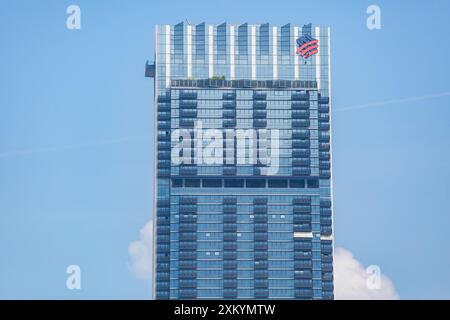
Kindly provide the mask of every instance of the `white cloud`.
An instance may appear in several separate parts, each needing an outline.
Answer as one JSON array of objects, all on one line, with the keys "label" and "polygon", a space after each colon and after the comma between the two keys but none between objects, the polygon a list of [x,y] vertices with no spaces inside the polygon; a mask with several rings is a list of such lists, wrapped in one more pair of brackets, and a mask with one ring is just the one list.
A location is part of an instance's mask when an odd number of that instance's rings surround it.
[{"label": "white cloud", "polygon": [[146,280],[151,280],[152,272],[152,260],[153,248],[152,244],[153,230],[153,224],[151,219],[139,232],[139,240],[132,242],[128,247],[128,252],[130,256],[131,260],[130,266],[131,270],[138,278]]},{"label": "white cloud", "polygon": [[[368,289],[367,280],[370,275],[366,272],[366,268],[358,261],[354,258],[351,252],[343,248],[336,248],[334,258],[335,298],[339,300],[365,300],[388,299],[400,299],[391,280],[386,276],[381,274],[379,289]],[[138,278],[151,281],[152,271],[152,259],[153,249],[152,245],[153,229],[153,224],[151,219],[139,232],[139,240],[134,241],[129,245],[128,250],[131,260],[130,269]]]},{"label": "white cloud", "polygon": [[386,276],[381,273],[380,284],[378,289],[370,289],[367,283],[368,279],[371,275],[366,272],[366,268],[358,261],[353,256],[351,252],[343,248],[336,248],[334,258],[335,299],[340,300],[386,300],[399,299],[399,296],[395,289],[393,282]]}]

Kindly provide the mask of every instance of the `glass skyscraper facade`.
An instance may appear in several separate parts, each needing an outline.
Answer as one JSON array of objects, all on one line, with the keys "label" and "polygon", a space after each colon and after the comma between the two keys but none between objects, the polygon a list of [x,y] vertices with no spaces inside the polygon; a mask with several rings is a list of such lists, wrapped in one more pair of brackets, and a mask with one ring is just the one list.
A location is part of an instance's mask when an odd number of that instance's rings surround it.
[{"label": "glass skyscraper facade", "polygon": [[[281,26],[224,23],[219,25],[179,23],[175,25],[157,25],[155,32],[155,64],[147,65],[146,74],[155,78],[155,188],[153,294],[155,299],[333,299],[333,252],[330,112],[330,29],[326,27],[285,25]],[[178,163],[174,161],[174,148],[181,140],[177,132],[182,129],[190,135],[188,154],[195,158],[202,146],[196,133],[200,122],[203,129],[217,129],[223,132],[223,157],[231,154],[233,161],[220,164],[197,161]],[[249,138],[257,148],[269,143],[262,138],[264,132],[277,129],[279,141],[277,171],[267,175],[268,164],[260,161],[245,163],[238,159],[235,140],[224,133],[255,129],[258,135]],[[298,46],[296,40],[306,33],[318,41],[318,52],[307,59],[296,53]]]}]

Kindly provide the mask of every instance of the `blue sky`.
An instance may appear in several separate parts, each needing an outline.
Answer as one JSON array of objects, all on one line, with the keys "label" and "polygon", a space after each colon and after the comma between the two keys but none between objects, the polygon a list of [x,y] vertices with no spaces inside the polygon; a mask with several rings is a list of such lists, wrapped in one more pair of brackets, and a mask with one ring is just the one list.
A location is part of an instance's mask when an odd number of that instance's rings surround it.
[{"label": "blue sky", "polygon": [[[332,26],[334,192],[335,200],[335,245],[348,248],[363,265],[377,264],[391,278],[401,298],[450,298],[450,213],[450,141],[450,86],[448,57],[450,53],[448,14],[450,3],[441,1],[276,1],[272,2],[250,1],[80,1],[2,1],[0,15],[0,226],[0,298],[149,298],[149,283],[136,278],[130,271],[128,247],[152,215],[152,113],[153,82],[143,77],[145,60],[153,58],[153,25],[183,21],[219,23],[225,21],[236,23],[308,23]],[[381,7],[383,29],[370,31],[366,27],[366,7],[373,3]],[[80,265],[82,272],[82,290],[67,290],[65,269],[70,264]],[[81,30],[67,30],[66,25],[66,7],[75,3],[81,7]],[[379,102],[377,105],[351,109],[346,108]]]}]

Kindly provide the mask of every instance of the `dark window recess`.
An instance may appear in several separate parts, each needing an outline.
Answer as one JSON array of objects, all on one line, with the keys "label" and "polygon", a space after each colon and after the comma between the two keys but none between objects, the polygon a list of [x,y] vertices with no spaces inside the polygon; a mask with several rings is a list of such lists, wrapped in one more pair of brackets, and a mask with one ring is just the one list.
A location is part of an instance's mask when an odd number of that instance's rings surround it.
[{"label": "dark window recess", "polygon": [[186,179],[185,182],[185,187],[200,187],[200,179]]},{"label": "dark window recess", "polygon": [[231,100],[236,99],[236,93],[234,92],[225,92],[227,93],[223,93],[223,100]]},{"label": "dark window recess", "polygon": [[319,180],[317,179],[308,179],[307,182],[307,187],[310,188],[318,188],[319,186]]},{"label": "dark window recess", "polygon": [[233,197],[224,197],[223,200],[223,204],[236,205],[237,203],[237,198]]},{"label": "dark window recess", "polygon": [[287,188],[287,184],[288,180],[284,179],[272,179],[268,181],[269,188]]},{"label": "dark window recess", "polygon": [[183,180],[181,179],[172,179],[172,187],[183,187]]},{"label": "dark window recess", "polygon": [[266,179],[247,179],[246,182],[246,187],[249,188],[265,188],[266,185],[265,180]]},{"label": "dark window recess", "polygon": [[240,188],[244,187],[244,179],[225,179],[225,187],[228,188]]},{"label": "dark window recess", "polygon": [[202,186],[203,184],[203,187],[213,188],[222,187],[222,180],[220,179],[203,179]]},{"label": "dark window recess", "polygon": [[305,186],[305,180],[301,179],[293,179],[289,181],[289,184],[291,188],[304,188]]},{"label": "dark window recess", "polygon": [[258,198],[254,198],[253,200],[253,204],[256,205],[267,205],[268,201],[268,199],[267,198],[259,197]]}]

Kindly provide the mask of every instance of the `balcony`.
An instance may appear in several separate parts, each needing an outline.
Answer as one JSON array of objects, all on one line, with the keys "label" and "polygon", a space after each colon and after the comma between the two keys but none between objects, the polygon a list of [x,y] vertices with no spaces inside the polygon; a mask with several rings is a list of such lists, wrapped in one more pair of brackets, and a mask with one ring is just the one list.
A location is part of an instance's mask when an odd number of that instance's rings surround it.
[{"label": "balcony", "polygon": [[236,232],[237,230],[237,224],[225,223],[223,226],[223,231],[226,232]]},{"label": "balcony", "polygon": [[331,200],[323,199],[321,199],[320,203],[320,207],[323,208],[331,208]]},{"label": "balcony", "polygon": [[309,101],[292,101],[291,106],[292,110],[308,110],[310,106],[310,105]]},{"label": "balcony", "polygon": [[267,96],[268,95],[264,92],[262,92],[254,91],[253,96],[253,100],[266,100]]},{"label": "balcony", "polygon": [[266,240],[267,242],[268,240],[268,234],[265,232],[260,233],[256,232],[258,233],[254,233],[254,241],[261,242],[259,243],[254,245],[254,249],[257,250],[266,250],[267,246]]},{"label": "balcony", "polygon": [[196,252],[184,251],[179,253],[179,260],[196,260],[197,258],[197,254]]},{"label": "balcony", "polygon": [[196,294],[196,290],[194,289],[179,289],[179,298],[182,299],[195,299],[197,295]]},{"label": "balcony", "polygon": [[321,226],[321,235],[327,236],[331,236],[332,234],[332,230],[331,226]]},{"label": "balcony", "polygon": [[267,232],[268,230],[268,225],[266,224],[254,224],[254,232]]},{"label": "balcony", "polygon": [[296,224],[311,223],[312,219],[311,215],[309,214],[295,214],[293,218],[293,223]]},{"label": "balcony", "polygon": [[312,261],[310,260],[296,260],[298,261],[294,261],[294,268],[295,270],[304,269],[312,269]]},{"label": "balcony", "polygon": [[197,219],[197,217],[193,215],[187,215],[181,214],[179,218],[180,225],[182,223],[196,223]]},{"label": "balcony", "polygon": [[194,126],[194,120],[192,119],[181,119],[180,118],[179,123],[180,128],[193,128]]},{"label": "balcony", "polygon": [[228,260],[223,262],[223,266],[224,270],[236,269],[237,267],[237,261],[235,260]]},{"label": "balcony", "polygon": [[308,149],[293,149],[292,152],[292,157],[295,158],[309,158],[310,156],[310,150]]},{"label": "balcony", "polygon": [[179,213],[182,214],[186,215],[187,214],[192,214],[190,215],[197,213],[197,207],[194,205],[180,205],[179,209]]},{"label": "balcony", "polygon": [[223,93],[222,99],[225,100],[235,100],[236,98],[236,93],[234,92],[225,92],[227,93]]},{"label": "balcony", "polygon": [[237,122],[236,119],[224,119],[223,122],[223,127],[225,128],[229,128],[236,127]]},{"label": "balcony", "polygon": [[223,109],[236,109],[236,101],[224,101],[223,104]]},{"label": "balcony", "polygon": [[179,232],[194,232],[198,229],[197,228],[196,224],[185,224],[183,223],[179,225]]},{"label": "balcony", "polygon": [[329,102],[329,97],[325,97],[319,96],[318,100],[319,104],[328,104]]},{"label": "balcony", "polygon": [[330,149],[330,144],[328,143],[319,143],[319,150],[322,151],[329,151]]},{"label": "balcony", "polygon": [[266,198],[254,198],[253,201],[253,205],[267,205],[268,201],[268,199]]},{"label": "balcony", "polygon": [[267,208],[266,206],[255,206],[253,211],[255,215],[256,214],[267,214],[268,209]]},{"label": "balcony", "polygon": [[254,119],[253,122],[253,127],[258,128],[263,128],[267,127],[267,120],[263,119]]},{"label": "balcony", "polygon": [[189,280],[196,279],[196,273],[195,271],[185,270],[180,270],[179,273],[179,279]]},{"label": "balcony", "polygon": [[223,235],[223,241],[226,241],[233,242],[237,240],[237,234],[234,232],[229,232],[231,233],[225,232]]},{"label": "balcony", "polygon": [[[196,118],[197,116],[197,110],[195,109],[180,109],[180,118]],[[169,117],[170,119],[170,116]]]},{"label": "balcony", "polygon": [[327,122],[331,119],[330,118],[328,113],[321,113],[320,115],[319,113],[318,121],[321,122]]},{"label": "balcony", "polygon": [[311,251],[299,251],[294,253],[294,259],[297,260],[310,260],[312,258],[312,254]]},{"label": "balcony", "polygon": [[197,234],[195,233],[190,233],[192,232],[186,233],[181,233],[180,231],[179,236],[179,241],[196,241],[197,239]]},{"label": "balcony", "polygon": [[195,270],[196,268],[196,261],[194,260],[190,260],[186,261],[179,261],[179,266],[180,270]]},{"label": "balcony", "polygon": [[329,170],[320,170],[320,178],[322,178],[329,179],[331,176],[331,171]]},{"label": "balcony", "polygon": [[254,283],[254,287],[258,289],[267,289],[268,287],[268,281],[266,280],[255,280]]},{"label": "balcony", "polygon": [[254,273],[254,278],[257,279],[267,279],[269,274],[267,270],[256,270]]},{"label": "balcony", "polygon": [[236,118],[236,110],[223,110],[223,118],[232,119],[232,118]]},{"label": "balcony", "polygon": [[264,269],[264,270],[268,268],[268,261],[261,260],[263,261],[255,261],[255,262],[254,266],[255,270],[260,270]]},{"label": "balcony", "polygon": [[238,274],[236,270],[224,270],[223,275],[224,279],[235,279],[237,278],[237,274]]},{"label": "balcony", "polygon": [[299,91],[297,92],[293,92],[291,96],[291,100],[296,101],[305,101],[309,100],[309,95],[307,91]]},{"label": "balcony", "polygon": [[292,170],[292,174],[295,176],[310,176],[311,172],[311,169],[306,167],[293,167]]},{"label": "balcony", "polygon": [[235,289],[224,289],[223,291],[223,295],[224,299],[233,299],[237,298],[237,290]]},{"label": "balcony", "polygon": [[267,215],[257,215],[255,216],[254,217],[254,223],[266,223],[268,222],[268,218]]},{"label": "balcony", "polygon": [[230,205],[236,205],[237,203],[237,198],[233,197],[224,197],[223,200],[223,204]]},{"label": "balcony", "polygon": [[319,121],[318,128],[320,130],[325,131],[330,130],[330,125],[328,123],[320,122]]},{"label": "balcony", "polygon": [[299,280],[295,280],[294,283],[295,288],[312,288],[312,280],[308,279],[297,279]]},{"label": "balcony", "polygon": [[310,131],[305,129],[303,130],[295,130],[295,128],[292,132],[292,138],[295,139],[306,139],[310,137]]},{"label": "balcony", "polygon": [[320,105],[319,103],[318,110],[321,113],[328,113],[330,109],[328,105]]},{"label": "balcony", "polygon": [[184,176],[190,176],[197,175],[197,167],[195,166],[180,166],[179,169],[179,175]]},{"label": "balcony", "polygon": [[311,223],[303,223],[301,224],[295,224],[293,227],[293,231],[296,232],[311,232],[312,230],[312,228]]},{"label": "balcony", "polygon": [[179,95],[179,97],[180,99],[193,100],[197,99],[197,92],[183,91],[181,91]]},{"label": "balcony", "polygon": [[233,251],[225,251],[223,254],[223,259],[226,260],[236,260],[237,258],[237,252]]},{"label": "balcony", "polygon": [[295,148],[309,148],[310,146],[310,140],[308,139],[296,139],[292,141],[292,147]]},{"label": "balcony", "polygon": [[295,290],[295,298],[304,299],[312,299],[313,297],[313,290],[311,289],[297,289],[299,290]]},{"label": "balcony", "polygon": [[312,277],[312,271],[310,270],[299,270],[294,272],[294,278],[297,279],[311,279]]},{"label": "balcony", "polygon": [[268,243],[266,242],[268,237],[267,234],[260,234],[259,237],[263,237],[264,235],[266,241],[262,241],[259,239],[257,239],[256,233],[255,236],[254,250],[268,250]]},{"label": "balcony", "polygon": [[222,209],[224,214],[235,214],[237,211],[237,206],[234,204],[225,204]]},{"label": "balcony", "polygon": [[254,254],[254,260],[267,260],[268,258],[268,252],[266,251],[255,251]]},{"label": "balcony", "polygon": [[158,121],[157,127],[159,129],[157,130],[170,129],[171,127],[170,121]]},{"label": "balcony", "polygon": [[236,214],[224,214],[223,217],[223,222],[226,223],[236,223],[237,219],[237,218]]},{"label": "balcony", "polygon": [[269,290],[265,289],[257,289],[259,290],[255,290],[255,298],[258,299],[267,299],[269,296]]},{"label": "balcony", "polygon": [[294,244],[294,250],[303,250],[308,251],[312,249],[312,242],[310,241],[306,241],[302,240],[304,241],[295,241]]},{"label": "balcony", "polygon": [[320,211],[321,216],[326,217],[331,217],[332,213],[332,212],[331,208],[321,208]]},{"label": "balcony", "polygon": [[253,104],[253,109],[256,110],[262,110],[267,108],[267,102],[265,101],[254,101]]},{"label": "balcony", "polygon": [[319,152],[319,160],[322,160],[320,161],[324,160],[329,161],[331,158],[329,152]]},{"label": "balcony", "polygon": [[267,111],[265,110],[254,110],[253,113],[253,118],[256,119],[265,119],[267,116]]},{"label": "balcony", "polygon": [[309,119],[310,115],[309,111],[303,110],[293,110],[292,113],[292,118],[295,119]]},{"label": "balcony", "polygon": [[237,280],[233,280],[235,279],[231,280],[224,280],[223,283],[224,288],[231,289],[236,289],[237,287]]},{"label": "balcony", "polygon": [[159,95],[158,96],[157,101],[160,102],[169,102],[171,101],[171,97],[169,93],[165,93],[167,94]]},{"label": "balcony", "polygon": [[293,119],[292,122],[292,127],[295,128],[306,128],[310,126],[310,121],[305,119]]},{"label": "balcony", "polygon": [[224,242],[223,245],[223,250],[236,250],[237,248],[237,243],[235,242]]}]

